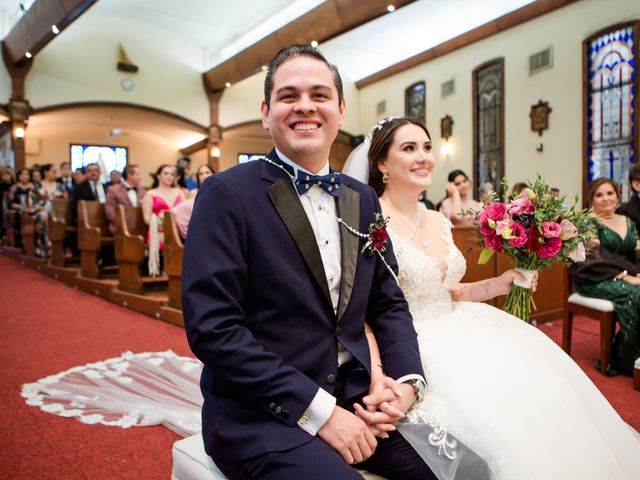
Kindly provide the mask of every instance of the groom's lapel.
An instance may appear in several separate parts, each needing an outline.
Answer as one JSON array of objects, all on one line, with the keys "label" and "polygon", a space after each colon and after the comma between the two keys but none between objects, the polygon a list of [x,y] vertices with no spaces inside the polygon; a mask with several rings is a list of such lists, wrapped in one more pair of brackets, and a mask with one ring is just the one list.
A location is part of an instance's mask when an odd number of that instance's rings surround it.
[{"label": "groom's lapel", "polygon": [[314,233],[297,193],[289,179],[279,178],[268,189],[268,194],[277,211],[297,245],[305,261],[330,305],[331,299],[322,260]]},{"label": "groom's lapel", "polygon": [[[344,225],[340,224],[342,267],[341,288],[337,312],[339,322],[349,302],[351,294],[353,289],[359,250],[359,237],[348,231]],[[351,188],[343,182],[341,188],[338,204],[338,214],[346,224],[359,231],[360,193]]]}]

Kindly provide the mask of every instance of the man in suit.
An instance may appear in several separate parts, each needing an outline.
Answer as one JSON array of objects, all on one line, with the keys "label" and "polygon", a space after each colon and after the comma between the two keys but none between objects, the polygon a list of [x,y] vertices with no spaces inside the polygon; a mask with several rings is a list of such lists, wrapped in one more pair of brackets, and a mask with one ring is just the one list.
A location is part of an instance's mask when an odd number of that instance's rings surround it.
[{"label": "man in suit", "polygon": [[635,164],[630,167],[628,177],[632,192],[632,196],[630,200],[619,207],[618,212],[619,213],[628,217],[633,220],[639,233],[640,231],[640,164]]},{"label": "man in suit", "polygon": [[122,174],[119,170],[114,170],[110,172],[109,179],[108,181],[104,183],[104,186],[106,190],[107,190],[113,186],[118,185],[121,183],[122,179]]},{"label": "man in suit", "polygon": [[[203,437],[206,450],[229,479],[362,479],[350,463],[391,479],[430,479],[435,477],[414,450],[396,431],[388,431],[422,392],[424,382],[416,336],[408,306],[391,272],[377,254],[361,254],[364,241],[337,222],[337,216],[356,231],[367,232],[381,206],[373,189],[355,180],[329,171],[329,151],[343,119],[345,105],[339,73],[315,48],[297,45],[284,49],[270,62],[265,82],[265,98],[261,107],[263,125],[270,133],[275,146],[266,159],[237,166],[210,178],[198,192],[183,257],[183,303],[186,332],[192,350],[204,365],[201,383],[203,394]],[[370,385],[371,362],[364,330],[365,319],[376,335],[386,373],[399,382],[395,393],[389,388],[367,397],[369,407],[380,407],[370,425],[354,414],[353,402],[361,402]],[[397,266],[390,244],[384,256],[393,269]]]},{"label": "man in suit", "polygon": [[86,165],[85,170],[86,180],[77,184],[73,191],[71,203],[73,221],[77,220],[77,207],[80,200],[98,201],[101,203],[105,203],[106,199],[106,193],[103,185],[100,181],[100,168],[96,163],[93,163]]},{"label": "man in suit", "polygon": [[70,196],[72,195],[74,186],[75,186],[75,181],[72,174],[71,164],[68,162],[62,162],[60,165],[60,170],[61,176],[57,180],[58,183],[60,183],[68,194]]},{"label": "man in suit", "polygon": [[116,213],[117,205],[133,206],[134,207],[141,206],[146,190],[140,186],[141,174],[139,166],[131,164],[126,166],[122,174],[123,180],[113,185],[107,189],[105,208],[105,213],[107,217],[111,234],[115,234],[116,222]]}]

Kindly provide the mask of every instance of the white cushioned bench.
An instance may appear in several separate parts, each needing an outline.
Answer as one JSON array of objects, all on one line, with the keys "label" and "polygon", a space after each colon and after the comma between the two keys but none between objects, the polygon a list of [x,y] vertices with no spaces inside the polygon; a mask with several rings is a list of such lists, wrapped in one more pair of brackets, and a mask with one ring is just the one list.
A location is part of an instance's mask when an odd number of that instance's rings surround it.
[{"label": "white cushioned bench", "polygon": [[[222,474],[213,461],[205,452],[201,433],[178,441],[174,443],[172,451],[173,461],[172,476],[172,480],[227,480],[227,478]],[[366,480],[384,480],[383,478],[369,473],[360,472]]]},{"label": "white cushioned bench", "polygon": [[570,303],[590,308],[603,312],[614,312],[614,306],[611,301],[597,298],[587,297],[575,292],[569,296],[568,301]]}]

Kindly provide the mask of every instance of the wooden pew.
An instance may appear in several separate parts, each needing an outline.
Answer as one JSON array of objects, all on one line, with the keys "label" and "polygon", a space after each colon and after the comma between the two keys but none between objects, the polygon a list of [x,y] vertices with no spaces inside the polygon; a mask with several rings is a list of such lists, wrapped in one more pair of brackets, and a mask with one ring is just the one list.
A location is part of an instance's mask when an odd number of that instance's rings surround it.
[{"label": "wooden pew", "polygon": [[145,256],[147,248],[146,237],[148,228],[144,221],[141,208],[118,205],[116,211],[115,255],[118,262],[118,288],[123,291],[136,294],[143,294],[148,291],[166,288],[167,276],[160,276],[154,277],[141,275],[141,266],[146,260]]},{"label": "wooden pew", "polygon": [[35,217],[23,211],[20,218],[20,228],[24,253],[29,256],[35,257],[36,253],[35,241],[36,229],[36,224]]},{"label": "wooden pew", "polygon": [[5,235],[5,239],[9,247],[16,247],[16,240],[15,223],[17,214],[15,210],[7,209],[4,213]]},{"label": "wooden pew", "polygon": [[[495,277],[496,275],[496,263],[495,256],[487,263],[479,266],[478,261],[482,246],[480,242],[480,236],[475,227],[457,227],[452,230],[454,242],[459,250],[463,253],[467,264],[467,270],[461,282],[465,283],[469,283]],[[496,305],[496,298],[485,302],[494,306]]]},{"label": "wooden pew", "polygon": [[60,198],[52,200],[52,207],[49,219],[49,238],[51,242],[51,257],[50,262],[52,266],[61,267],[65,267],[68,262],[65,251],[65,247],[68,246],[70,239],[73,239],[77,231],[76,227],[72,225],[71,216],[71,203],[69,199]]},{"label": "wooden pew", "polygon": [[178,231],[177,225],[172,212],[168,211],[164,213],[164,236],[165,240],[164,247],[164,259],[165,263],[164,267],[169,279],[168,288],[169,286],[169,306],[182,311],[181,285],[182,269],[182,264],[184,245]]},{"label": "wooden pew", "polygon": [[78,204],[78,244],[81,254],[81,275],[90,278],[96,278],[115,271],[113,267],[100,269],[99,262],[102,247],[113,245],[114,241],[114,237],[110,236],[103,204],[95,201],[80,200]]}]

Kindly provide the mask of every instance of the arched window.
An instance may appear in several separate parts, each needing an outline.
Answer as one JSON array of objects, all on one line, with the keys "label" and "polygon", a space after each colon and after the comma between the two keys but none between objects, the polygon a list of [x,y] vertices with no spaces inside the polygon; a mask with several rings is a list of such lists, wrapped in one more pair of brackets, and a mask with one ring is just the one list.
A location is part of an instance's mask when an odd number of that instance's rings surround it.
[{"label": "arched window", "polygon": [[584,155],[585,159],[584,178],[584,199],[590,182],[599,177],[611,178],[622,185],[622,200],[627,201],[630,196],[630,188],[628,180],[628,172],[631,165],[638,161],[638,110],[639,106],[637,65],[639,60],[637,44],[640,21],[612,26],[593,35],[583,42],[584,82],[585,115],[584,124]]},{"label": "arched window", "polygon": [[495,192],[501,192],[501,180],[505,174],[504,163],[504,58],[499,58],[483,64],[473,70],[473,110],[474,144],[474,170],[473,174],[474,194],[476,198],[479,188],[486,183],[492,183]]}]

